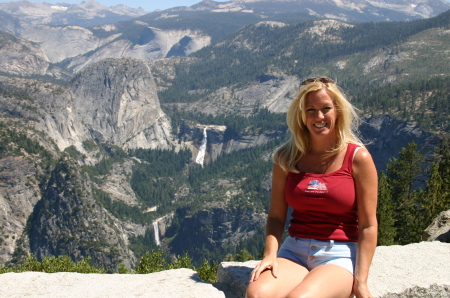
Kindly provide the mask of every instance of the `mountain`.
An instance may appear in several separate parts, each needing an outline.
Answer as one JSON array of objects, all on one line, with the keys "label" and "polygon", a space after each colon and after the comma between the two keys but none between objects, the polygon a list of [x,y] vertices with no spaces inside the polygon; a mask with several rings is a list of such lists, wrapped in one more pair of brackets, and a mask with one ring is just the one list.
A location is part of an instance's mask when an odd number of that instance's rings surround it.
[{"label": "mountain", "polygon": [[[334,20],[313,20],[297,23],[265,21],[246,26],[183,56],[148,60],[126,57],[114,58],[115,52],[91,60],[99,51],[84,55],[71,53],[75,58],[53,66],[43,43],[38,44],[6,33],[1,35],[0,48],[8,59],[0,76],[0,206],[0,263],[17,263],[30,252],[40,257],[66,253],[75,260],[89,255],[95,264],[114,272],[120,262],[132,268],[144,252],[160,248],[172,255],[189,253],[197,264],[204,259],[219,261],[245,249],[255,256],[260,254],[263,243],[263,227],[269,205],[272,163],[271,154],[286,138],[285,112],[305,77],[328,76],[337,80],[364,118],[358,128],[380,171],[412,140],[428,155],[442,134],[449,133],[448,111],[449,77],[448,53],[449,11],[435,17],[404,22],[350,23]],[[143,21],[135,20],[94,28],[40,26],[57,32],[72,48],[86,46],[89,37],[106,49],[119,33],[144,49],[153,40],[146,24],[136,31],[132,25]],[[78,72],[63,84],[49,80],[48,68],[68,72],[69,62],[85,59]],[[13,61],[26,70],[28,58],[39,62],[26,73],[5,67]],[[172,29],[157,29],[167,33],[178,30]]]},{"label": "mountain", "polygon": [[[185,56],[213,43],[245,26],[264,21],[271,21],[289,24],[322,19],[334,19],[347,22],[386,21],[400,21],[432,17],[450,8],[450,4],[443,0],[418,0],[413,3],[402,1],[308,1],[304,0],[280,1],[235,1],[225,2],[203,1],[190,7],[181,7],[149,13],[144,15],[140,12],[128,13],[129,9],[123,6],[107,8],[91,0],[78,5],[63,6],[65,5],[36,4],[24,1],[0,4],[0,9],[4,17],[0,22],[0,30],[39,43],[51,63],[57,63],[74,72],[79,72],[89,64],[107,58],[127,57],[148,60],[178,56]],[[107,19],[108,14],[124,11],[124,19]],[[101,22],[96,21],[99,16],[105,17]]]},{"label": "mountain", "polygon": [[38,24],[59,25],[67,25],[90,26],[113,23],[137,17],[146,13],[142,8],[134,9],[123,5],[119,5],[108,7],[102,5],[93,0],[82,1],[80,5],[63,3],[54,4],[46,3],[34,3],[24,0],[14,2],[0,3],[0,10],[12,16],[19,18],[29,24],[34,25]]},{"label": "mountain", "polygon": [[288,16],[295,13],[301,15],[310,15],[321,19],[326,18],[350,22],[373,21],[396,21],[409,19],[426,18],[432,17],[449,9],[450,4],[443,0],[418,0],[414,1],[400,0],[394,0],[370,1],[364,0],[348,1],[326,0],[315,1],[307,0],[233,0],[226,2],[217,2],[209,0],[205,0],[197,4],[187,8],[176,8],[167,10],[167,12],[186,11],[207,11],[217,13],[242,12],[250,14],[256,14],[271,18],[275,14]]},{"label": "mountain", "polygon": [[51,64],[44,52],[38,44],[24,39],[19,38],[4,32],[0,32],[0,62],[1,72],[21,76],[37,76],[46,77],[49,79],[62,80],[64,81],[70,79],[72,75],[68,72]]},{"label": "mountain", "polygon": [[205,46],[210,44],[211,38],[200,31],[188,29],[184,30],[166,30],[150,27],[136,20],[131,27],[118,25],[104,25],[88,29],[77,26],[62,26],[40,25],[28,26],[18,34],[22,38],[29,40],[40,45],[48,58],[49,62],[60,65],[73,72],[79,72],[90,64],[108,58],[114,58],[127,57],[146,60],[177,56],[185,56],[200,49]]}]

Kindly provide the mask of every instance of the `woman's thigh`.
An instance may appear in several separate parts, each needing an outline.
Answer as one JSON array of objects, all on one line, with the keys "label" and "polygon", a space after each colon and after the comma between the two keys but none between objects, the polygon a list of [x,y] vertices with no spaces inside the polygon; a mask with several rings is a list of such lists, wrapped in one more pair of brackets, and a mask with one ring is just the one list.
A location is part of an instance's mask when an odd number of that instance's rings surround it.
[{"label": "woman's thigh", "polygon": [[278,267],[277,274],[277,278],[274,278],[271,271],[267,270],[262,273],[257,280],[249,284],[246,296],[247,298],[266,297],[274,298],[281,297],[285,297],[303,281],[304,277],[308,274],[308,270],[300,264],[285,258],[277,258],[277,263]]},{"label": "woman's thigh", "polygon": [[289,298],[308,297],[335,298],[347,298],[352,297],[353,279],[353,275],[346,269],[337,265],[331,264],[324,265],[321,265],[315,268],[308,273],[300,284],[290,291],[289,295],[284,296]]}]

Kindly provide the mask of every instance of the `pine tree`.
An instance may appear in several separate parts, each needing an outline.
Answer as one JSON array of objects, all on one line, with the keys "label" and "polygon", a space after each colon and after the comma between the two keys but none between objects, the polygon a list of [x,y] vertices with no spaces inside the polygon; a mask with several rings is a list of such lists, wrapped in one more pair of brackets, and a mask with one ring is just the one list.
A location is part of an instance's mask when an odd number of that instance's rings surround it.
[{"label": "pine tree", "polygon": [[422,210],[423,217],[425,222],[429,224],[440,212],[445,210],[450,207],[449,200],[449,192],[444,190],[447,186],[443,182],[441,175],[438,170],[438,164],[434,163],[432,166],[426,186],[425,190],[420,198],[421,198],[420,203]]},{"label": "pine tree", "polygon": [[422,224],[419,219],[417,200],[418,198],[417,193],[414,192],[414,187],[418,184],[422,171],[422,165],[425,157],[417,150],[417,144],[411,141],[406,148],[402,148],[399,158],[392,158],[387,166],[387,172],[388,182],[392,188],[392,199],[395,206],[396,218],[395,227],[397,230],[397,241],[401,244],[406,244],[419,241],[421,240],[421,234],[418,232],[421,228]]},{"label": "pine tree", "polygon": [[441,139],[440,145],[436,153],[435,160],[435,162],[438,166],[438,171],[443,181],[443,191],[449,192],[450,190],[450,137],[445,137]]},{"label": "pine tree", "polygon": [[423,228],[424,230],[440,212],[450,209],[450,187],[449,183],[450,177],[450,138],[443,138],[441,141],[440,146],[436,151],[433,163],[429,172],[425,190],[421,192],[419,202],[421,214],[424,223]]},{"label": "pine tree", "polygon": [[396,231],[394,214],[395,208],[394,204],[392,201],[392,191],[387,178],[385,174],[381,172],[379,177],[378,190],[378,201],[377,216],[379,232],[378,235],[378,245],[391,245],[395,244]]}]

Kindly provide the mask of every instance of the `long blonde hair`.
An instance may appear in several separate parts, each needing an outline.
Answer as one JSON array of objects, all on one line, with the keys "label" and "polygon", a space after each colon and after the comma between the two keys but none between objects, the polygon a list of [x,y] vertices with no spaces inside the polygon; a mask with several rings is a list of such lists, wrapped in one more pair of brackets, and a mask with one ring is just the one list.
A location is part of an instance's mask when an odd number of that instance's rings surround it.
[{"label": "long blonde hair", "polygon": [[306,98],[309,93],[325,89],[332,99],[338,115],[336,122],[336,135],[337,139],[336,146],[331,150],[327,156],[332,156],[343,150],[348,143],[353,143],[364,146],[356,134],[356,129],[359,123],[359,118],[352,104],[348,101],[339,87],[333,81],[325,83],[318,80],[301,86],[299,93],[290,106],[286,116],[287,124],[291,133],[290,139],[275,151],[273,157],[273,161],[281,166],[284,171],[298,173],[296,166],[298,162],[310,149],[310,136],[309,131],[306,125],[306,109],[305,111]]}]

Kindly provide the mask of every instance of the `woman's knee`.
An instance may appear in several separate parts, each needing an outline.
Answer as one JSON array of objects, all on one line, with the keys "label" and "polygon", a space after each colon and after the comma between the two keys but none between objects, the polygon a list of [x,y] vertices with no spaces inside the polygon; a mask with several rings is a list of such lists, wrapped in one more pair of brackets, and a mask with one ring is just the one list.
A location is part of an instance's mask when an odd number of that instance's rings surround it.
[{"label": "woman's knee", "polygon": [[248,287],[246,293],[246,298],[256,298],[273,297],[272,295],[271,297],[270,290],[264,285],[266,284],[262,283],[252,282]]}]

